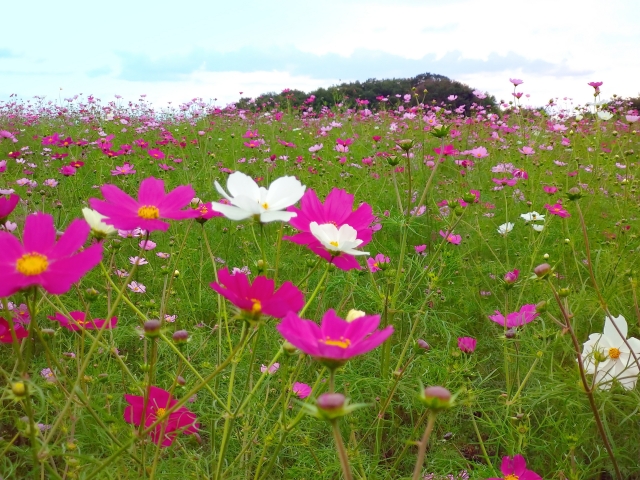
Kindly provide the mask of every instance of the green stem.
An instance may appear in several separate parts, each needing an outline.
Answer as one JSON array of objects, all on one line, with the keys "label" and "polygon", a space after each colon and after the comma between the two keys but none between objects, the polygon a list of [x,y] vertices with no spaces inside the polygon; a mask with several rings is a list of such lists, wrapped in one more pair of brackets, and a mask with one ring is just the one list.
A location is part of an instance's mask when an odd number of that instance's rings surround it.
[{"label": "green stem", "polygon": [[345,480],[353,480],[353,478],[350,467],[347,452],[340,431],[337,418],[331,421],[332,432],[336,447],[336,448],[340,461],[344,477]]},{"label": "green stem", "polygon": [[422,470],[424,462],[426,451],[430,437],[434,427],[437,414],[435,411],[430,411],[429,414],[427,425],[422,438],[418,445],[419,445],[418,455],[414,469],[412,480],[419,480]]},{"label": "green stem", "polygon": [[331,264],[332,263],[328,263],[322,276],[316,287],[300,312],[298,316],[302,317],[307,309],[316,297],[321,289],[328,275]]}]

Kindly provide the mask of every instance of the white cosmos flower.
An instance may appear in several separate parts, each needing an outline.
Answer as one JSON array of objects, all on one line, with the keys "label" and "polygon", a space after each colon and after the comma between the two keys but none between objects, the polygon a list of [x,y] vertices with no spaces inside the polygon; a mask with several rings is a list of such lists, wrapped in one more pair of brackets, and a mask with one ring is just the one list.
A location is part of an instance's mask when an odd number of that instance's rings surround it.
[{"label": "white cosmos flower", "polygon": [[498,227],[498,231],[501,235],[505,235],[510,232],[513,228],[514,224],[510,222],[506,222],[508,223],[503,224]]},{"label": "white cosmos flower", "polygon": [[542,215],[535,211],[527,213],[521,214],[520,217],[526,221],[524,222],[540,221],[544,221],[545,217],[546,216]]},{"label": "white cosmos flower", "polygon": [[311,232],[317,240],[319,240],[326,249],[337,254],[344,253],[351,255],[368,255],[370,252],[355,250],[363,241],[357,238],[357,230],[347,224],[343,224],[339,229],[333,224],[319,224],[315,222],[311,222],[309,226]]},{"label": "white cosmos flower", "polygon": [[544,225],[536,224],[532,224],[532,227],[535,231],[540,232],[544,229]]},{"label": "white cosmos flower", "polygon": [[582,359],[587,373],[595,376],[595,383],[602,389],[606,390],[610,389],[612,380],[616,378],[625,389],[630,390],[635,387],[640,369],[631,352],[635,353],[636,358],[640,359],[640,340],[632,337],[625,341],[628,331],[626,319],[621,315],[619,317],[605,318],[604,332],[591,334],[583,346]]},{"label": "white cosmos flower", "polygon": [[297,203],[303,195],[306,188],[294,176],[284,176],[273,181],[268,189],[261,187],[249,176],[241,172],[234,172],[228,178],[227,185],[228,195],[216,180],[215,185],[218,192],[229,201],[231,206],[216,202],[211,202],[211,209],[221,213],[231,220],[242,220],[252,217],[258,217],[261,223],[276,221],[288,221],[298,214],[282,210]]},{"label": "white cosmos flower", "polygon": [[99,238],[104,238],[110,235],[117,233],[117,229],[112,226],[105,223],[103,221],[107,217],[101,214],[94,210],[87,208],[83,208],[82,211],[84,217],[86,221],[90,227],[94,235]]},{"label": "white cosmos flower", "polygon": [[597,114],[600,119],[605,121],[610,120],[613,116],[613,114],[607,111],[598,111]]}]

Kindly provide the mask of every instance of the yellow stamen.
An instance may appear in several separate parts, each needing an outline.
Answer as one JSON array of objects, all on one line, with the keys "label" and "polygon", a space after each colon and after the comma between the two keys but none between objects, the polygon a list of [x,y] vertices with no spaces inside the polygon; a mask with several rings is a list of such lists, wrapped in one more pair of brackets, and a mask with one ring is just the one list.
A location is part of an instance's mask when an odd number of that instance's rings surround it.
[{"label": "yellow stamen", "polygon": [[158,219],[160,215],[159,214],[159,209],[155,206],[145,205],[140,207],[138,211],[138,217],[145,219]]},{"label": "yellow stamen", "polygon": [[610,348],[608,353],[610,358],[615,359],[619,358],[620,354],[620,352],[618,348]]},{"label": "yellow stamen", "polygon": [[337,248],[338,246],[339,248],[339,245],[337,241],[332,241],[328,242],[331,243],[329,244]]},{"label": "yellow stamen", "polygon": [[25,254],[17,260],[16,265],[17,271],[27,276],[32,276],[39,275],[48,269],[48,261],[47,257],[39,253],[34,252],[32,253]]},{"label": "yellow stamen", "polygon": [[339,340],[333,340],[327,337],[326,339],[320,341],[326,345],[337,346],[341,348],[345,349],[349,347],[351,343],[349,339],[344,339],[346,338],[342,337],[341,336]]},{"label": "yellow stamen", "polygon": [[166,409],[164,408],[158,408],[156,411],[156,417],[159,418],[165,415],[166,413]]},{"label": "yellow stamen", "polygon": [[519,480],[519,477],[513,474],[508,474],[505,478],[504,476],[504,480]]},{"label": "yellow stamen", "polygon": [[262,203],[261,205],[263,209],[264,208],[266,211],[269,207],[268,203],[264,202],[266,203]]},{"label": "yellow stamen", "polygon": [[251,299],[253,303],[251,311],[255,314],[260,314],[262,309],[260,300],[255,299]]}]

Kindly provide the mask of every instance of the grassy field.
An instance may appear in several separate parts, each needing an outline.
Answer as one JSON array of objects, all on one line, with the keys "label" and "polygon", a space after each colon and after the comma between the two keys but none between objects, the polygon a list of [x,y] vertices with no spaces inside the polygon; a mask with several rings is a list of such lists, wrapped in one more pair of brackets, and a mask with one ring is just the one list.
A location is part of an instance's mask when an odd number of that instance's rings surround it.
[{"label": "grassy field", "polygon": [[[4,382],[0,414],[0,477],[5,478],[383,479],[416,478],[440,479],[539,478],[510,470],[503,458],[522,454],[530,470],[545,479],[640,478],[640,400],[636,384],[640,355],[640,311],[637,299],[639,121],[620,100],[597,110],[560,104],[537,110],[504,103],[499,112],[420,103],[418,95],[390,99],[384,110],[371,112],[362,105],[306,106],[302,111],[268,103],[250,110],[215,107],[196,100],[169,111],[156,111],[145,101],[104,103],[92,97],[60,102],[0,102],[0,225],[0,293],[2,304],[0,371]],[[121,231],[89,236],[82,209],[90,206],[106,215]],[[331,308],[350,325],[336,321],[318,339],[303,318],[319,324]],[[429,386],[444,386],[454,397],[445,406],[422,393]],[[296,176],[268,197],[256,197],[257,189]],[[215,210],[248,212],[241,221],[209,215]],[[214,183],[224,190],[241,209],[219,206],[223,196]],[[292,205],[296,218],[263,215]],[[162,179],[166,193],[177,188],[171,202],[150,190],[159,186]],[[291,294],[270,300],[269,281]],[[314,196],[327,207],[323,215],[311,206]],[[255,290],[238,287],[246,276]],[[53,223],[60,243],[54,249]],[[353,321],[354,309],[367,314]],[[110,184],[136,199],[128,200]],[[166,232],[159,220],[170,219]]]}]

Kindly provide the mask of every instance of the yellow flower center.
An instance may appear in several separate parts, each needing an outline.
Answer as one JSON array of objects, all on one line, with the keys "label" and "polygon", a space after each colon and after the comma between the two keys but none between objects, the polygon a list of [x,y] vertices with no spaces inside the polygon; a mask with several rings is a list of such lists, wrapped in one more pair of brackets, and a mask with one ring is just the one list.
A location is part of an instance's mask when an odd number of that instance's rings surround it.
[{"label": "yellow flower center", "polygon": [[332,241],[328,242],[331,243],[329,244],[337,248],[339,247],[339,245],[337,241]]},{"label": "yellow flower center", "polygon": [[266,211],[269,207],[268,203],[264,202],[266,203],[262,203],[261,205],[263,209],[264,208]]},{"label": "yellow flower center", "polygon": [[140,218],[152,220],[150,219],[158,219],[160,215],[159,210],[156,206],[145,205],[140,207],[138,211],[138,215]]},{"label": "yellow flower center", "polygon": [[608,353],[610,358],[615,359],[619,358],[620,354],[620,352],[618,348],[610,348]]},{"label": "yellow flower center", "polygon": [[25,254],[17,260],[16,267],[17,270],[24,275],[29,276],[39,275],[48,269],[48,261],[47,257],[39,253],[34,252],[32,253]]},{"label": "yellow flower center", "polygon": [[344,339],[346,338],[342,337],[341,336],[339,340],[333,340],[328,337],[325,339],[320,341],[327,345],[336,346],[345,349],[349,347],[351,343],[349,339]]},{"label": "yellow flower center", "polygon": [[158,408],[156,411],[156,417],[159,418],[165,415],[166,413],[166,409],[164,408]]},{"label": "yellow flower center", "polygon": [[260,300],[256,299],[251,299],[253,303],[251,311],[255,314],[260,314],[262,309]]},{"label": "yellow flower center", "polygon": [[504,476],[504,480],[519,480],[519,477],[513,474],[508,474],[505,478]]}]

